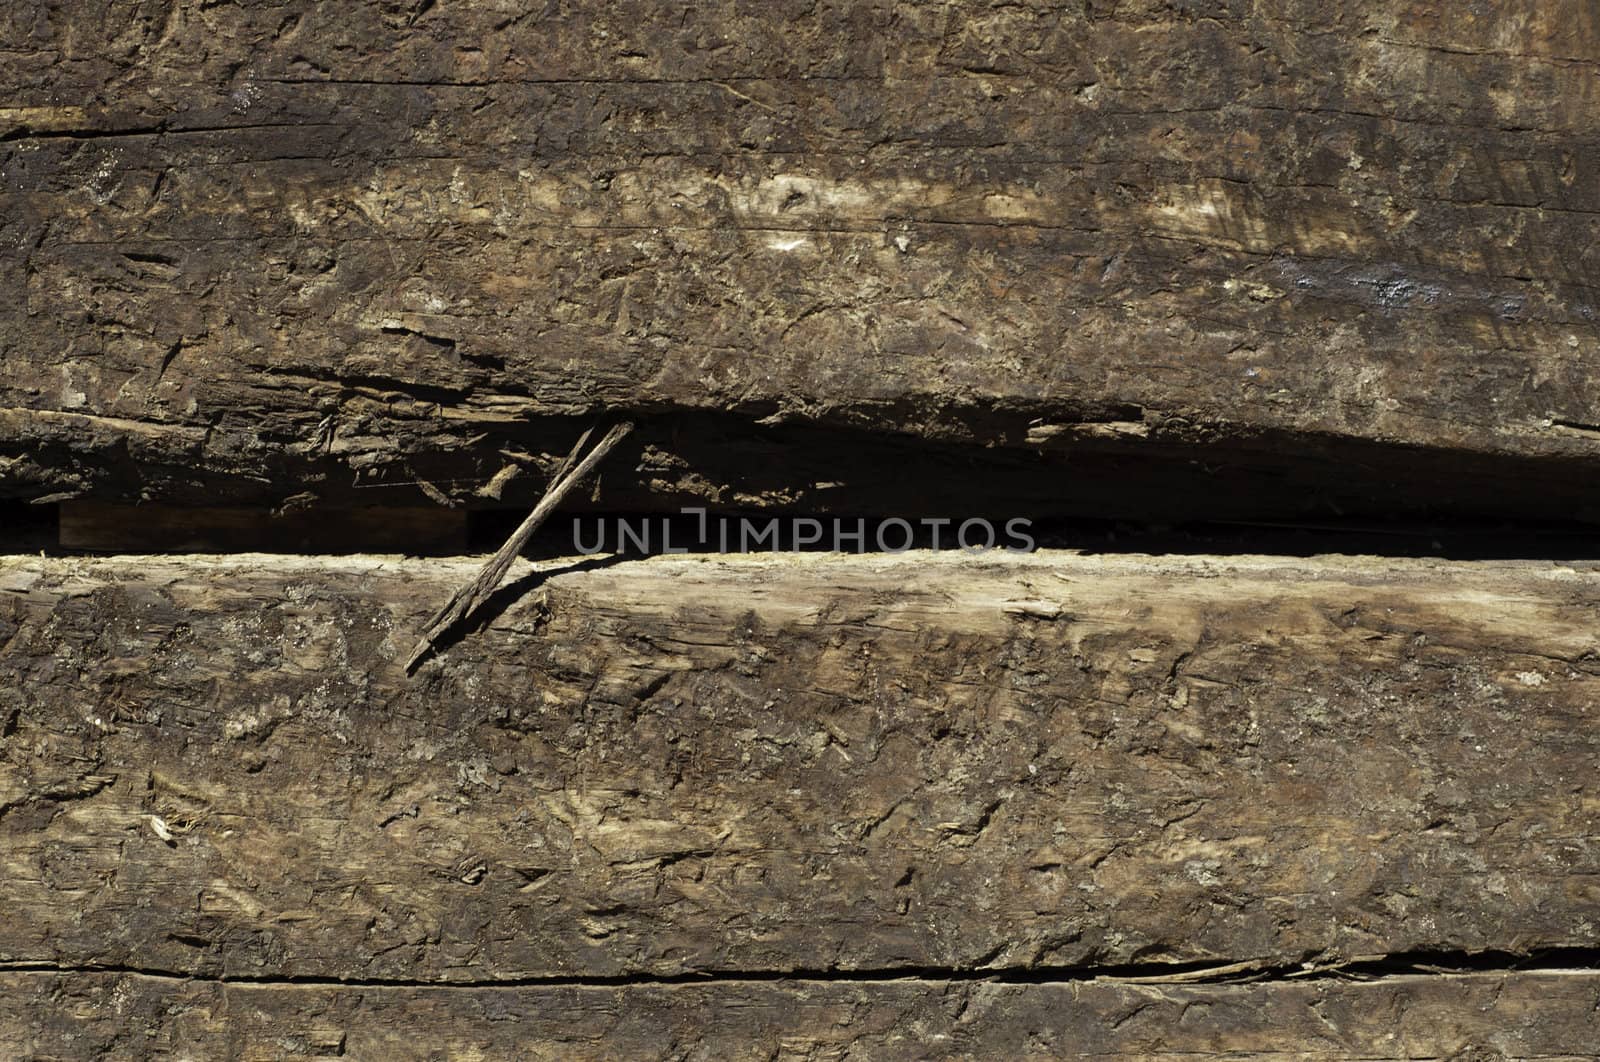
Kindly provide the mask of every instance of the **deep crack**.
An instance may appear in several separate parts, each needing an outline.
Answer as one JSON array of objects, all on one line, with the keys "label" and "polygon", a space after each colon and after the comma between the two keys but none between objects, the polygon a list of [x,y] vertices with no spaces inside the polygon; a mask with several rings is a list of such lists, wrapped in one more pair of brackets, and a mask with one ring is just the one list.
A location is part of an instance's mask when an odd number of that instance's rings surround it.
[{"label": "deep crack", "polygon": [[1398,977],[1431,977],[1523,973],[1600,973],[1600,948],[1562,947],[1520,953],[1497,950],[1418,950],[1340,960],[1288,962],[1258,960],[1163,962],[1026,966],[980,968],[913,965],[853,969],[711,970],[665,974],[541,975],[453,980],[346,977],[317,975],[215,974],[180,971],[126,964],[67,964],[43,961],[0,962],[0,973],[39,973],[57,975],[125,975],[172,981],[264,986],[476,990],[530,988],[613,988],[787,982],[862,984],[908,981],[939,983],[983,982],[1012,985],[1047,985],[1095,981],[1146,984],[1231,985],[1334,980],[1372,981]]}]

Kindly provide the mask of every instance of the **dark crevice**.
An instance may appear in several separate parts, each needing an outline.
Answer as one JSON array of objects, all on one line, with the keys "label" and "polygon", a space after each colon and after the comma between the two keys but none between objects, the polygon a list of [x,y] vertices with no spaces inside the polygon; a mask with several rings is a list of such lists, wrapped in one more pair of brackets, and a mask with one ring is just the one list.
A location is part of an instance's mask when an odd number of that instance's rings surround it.
[{"label": "dark crevice", "polygon": [[0,501],[0,554],[33,554],[58,552],[59,505],[49,503],[39,505],[15,501]]},{"label": "dark crevice", "polygon": [[22,140],[66,139],[77,140],[101,139],[147,135],[158,135],[165,129],[160,125],[133,127],[118,129],[98,129],[84,128],[80,129],[36,130],[24,124],[0,135],[0,143]]},{"label": "dark crevice", "polygon": [[289,130],[302,131],[313,128],[327,127],[330,123],[288,121],[290,122],[263,122],[210,126],[175,126],[163,124],[109,128],[36,129],[26,125],[18,126],[0,134],[0,143],[24,140],[85,140],[112,139],[145,136],[176,136],[206,134],[227,134],[266,130]]},{"label": "dark crevice", "polygon": [[[542,561],[586,553],[629,559],[648,555],[777,552],[880,554],[906,550],[961,550],[961,524],[970,519],[986,520],[995,530],[994,556],[1029,541],[1032,548],[1106,554],[1311,557],[1334,555],[1467,561],[1508,560],[1575,562],[1600,561],[1600,531],[1577,521],[1528,522],[1455,520],[1382,522],[1369,520],[1160,522],[1022,517],[1015,536],[1006,531],[1012,517],[1002,513],[961,513],[901,520],[860,514],[776,515],[758,510],[706,508],[705,513],[603,510],[582,502],[555,516],[534,535],[523,555]],[[147,534],[137,530],[142,507],[108,509],[124,544],[114,549],[63,543],[60,505],[0,501],[0,555],[111,556],[123,553],[209,553],[258,552],[311,555],[345,555],[399,552],[421,557],[492,553],[527,515],[526,508],[483,509],[463,513],[460,533],[424,537],[403,525],[383,526],[384,535],[372,538],[371,524],[410,517],[413,508],[256,509],[249,535],[208,533],[205,521],[218,510],[192,509],[194,526],[188,535],[176,535],[166,528],[172,509]],[[986,539],[976,529],[966,537],[976,553]]]},{"label": "dark crevice", "polygon": [[[419,402],[448,406],[459,402],[468,391],[464,388],[425,384],[377,374],[350,374],[303,368],[290,370],[276,367],[268,367],[262,370],[264,374],[293,380],[337,384],[342,391],[364,390],[406,397]],[[383,329],[387,333],[411,335],[422,338],[434,345],[454,342],[403,329]]]},{"label": "dark crevice", "polygon": [[[997,512],[958,513],[902,520],[858,514],[774,515],[758,511],[708,509],[706,513],[576,512],[555,517],[534,538],[526,554],[534,558],[552,558],[590,550],[627,556],[744,552],[740,538],[752,542],[776,521],[775,543],[748,552],[832,552],[878,554],[918,550],[961,550],[965,540],[975,553],[1053,549],[1098,554],[1116,554],[1314,557],[1322,554],[1451,560],[1600,561],[1600,530],[1582,523],[1553,521],[1523,524],[1501,521],[1382,522],[1349,520],[1263,522],[1196,521],[1180,523],[1027,517],[1008,533],[1011,517]],[[524,514],[521,510],[493,510],[470,513],[469,540],[478,552],[498,546]],[[980,520],[994,528],[994,547],[983,551],[984,533],[976,528],[962,540],[962,523]],[[820,541],[796,541],[816,533],[820,526]]]},{"label": "dark crevice", "polygon": [[[780,411],[760,404],[733,412],[639,411],[639,427],[567,506],[567,515],[612,514],[660,519],[694,506],[733,518],[893,521],[1027,519],[1037,546],[1112,552],[1309,555],[1313,553],[1551,560],[1600,558],[1600,490],[1575,422],[1555,426],[1575,449],[1571,456],[1534,458],[1390,445],[1348,438],[1266,432],[1218,434],[1131,405],[1058,409],[1048,424],[1020,408],[969,409],[959,415],[907,405],[873,413],[898,431],[830,420],[780,421]],[[553,469],[592,418],[545,416],[516,421],[503,416],[520,398],[507,390],[481,394],[469,380],[456,387],[314,369],[266,367],[257,386],[308,388],[318,397],[317,411],[269,434],[248,410],[225,413],[209,428],[201,450],[247,454],[248,463],[194,461],[191,443],[146,447],[135,455],[116,432],[47,435],[0,453],[0,493],[17,504],[0,503],[0,553],[46,549],[37,502],[158,503],[174,510],[219,507],[279,514],[289,507],[331,528],[352,514],[434,510],[469,514],[473,550],[492,549],[536,501]],[[329,552],[311,534],[243,546],[219,540],[208,551]],[[445,337],[399,328],[391,331],[477,366],[484,357]],[[571,553],[571,521],[558,516],[532,552]],[[338,552],[387,552],[347,538]],[[468,416],[480,403],[494,414],[479,422]],[[174,364],[183,354],[181,339],[167,351]]]},{"label": "dark crevice", "polygon": [[120,256],[131,262],[143,264],[151,264],[177,268],[181,260],[174,256],[164,254],[129,251],[122,251]]},{"label": "dark crevice", "polygon": [[430,346],[440,350],[453,351],[457,345],[455,339],[435,335],[400,326],[383,326],[380,330],[382,334],[389,335],[415,337]]},{"label": "dark crevice", "polygon": [[1555,419],[1551,421],[1553,426],[1584,434],[1595,435],[1600,435],[1600,424],[1583,422],[1566,419]]},{"label": "dark crevice", "polygon": [[92,974],[129,975],[184,982],[277,986],[469,990],[580,987],[613,988],[740,983],[807,982],[852,984],[909,981],[1045,985],[1100,981],[1159,984],[1226,985],[1333,980],[1371,981],[1385,978],[1553,972],[1600,974],[1600,948],[1562,947],[1518,953],[1504,951],[1416,950],[1369,958],[1275,963],[1249,960],[1221,962],[1202,961],[975,968],[914,965],[859,969],[799,968],[780,970],[712,970],[662,974],[561,975],[445,980],[288,975],[196,973],[125,964],[15,962],[0,964],[0,973]]}]

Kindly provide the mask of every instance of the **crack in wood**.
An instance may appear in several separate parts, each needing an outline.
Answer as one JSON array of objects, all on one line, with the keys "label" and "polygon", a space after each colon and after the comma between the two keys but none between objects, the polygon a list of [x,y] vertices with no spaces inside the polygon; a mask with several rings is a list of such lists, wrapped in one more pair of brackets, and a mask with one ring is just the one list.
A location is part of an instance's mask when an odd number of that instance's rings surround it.
[{"label": "crack in wood", "polygon": [[223,974],[122,964],[63,964],[46,961],[15,960],[0,962],[0,973],[83,974],[127,975],[170,981],[278,987],[331,987],[381,989],[431,989],[465,991],[517,988],[592,988],[804,982],[823,984],[867,984],[902,982],[1049,985],[1091,981],[1147,985],[1261,985],[1290,981],[1301,982],[1464,977],[1513,973],[1600,973],[1600,948],[1551,948],[1522,953],[1501,951],[1409,951],[1390,955],[1280,963],[1255,960],[981,967],[901,966],[854,969],[787,968],[783,969],[696,970],[673,974],[557,975],[463,979],[380,978]]}]

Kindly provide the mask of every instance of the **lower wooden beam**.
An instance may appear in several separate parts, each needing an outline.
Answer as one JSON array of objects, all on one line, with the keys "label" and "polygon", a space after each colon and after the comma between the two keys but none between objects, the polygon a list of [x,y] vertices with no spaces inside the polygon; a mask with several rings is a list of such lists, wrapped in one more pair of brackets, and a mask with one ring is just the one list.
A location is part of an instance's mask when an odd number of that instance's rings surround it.
[{"label": "lower wooden beam", "polygon": [[563,987],[404,987],[223,984],[115,973],[0,973],[0,1053],[9,1059],[226,1058],[256,1062],[289,1058],[400,1059],[739,1059],[1112,1058],[1186,1060],[1217,1058],[1485,1059],[1490,1058],[1590,1059],[1600,1039],[1600,974],[1592,972],[1404,976],[1363,983],[1328,980],[1230,985],[1131,984],[1097,981],[1034,985],[910,980],[891,982],[721,982],[703,985]]},{"label": "lower wooden beam", "polygon": [[400,666],[423,621],[477,566],[472,560],[154,557],[0,561],[0,961],[151,968],[193,975],[434,981],[814,970],[1023,969],[1127,963],[1258,960],[1275,965],[1402,952],[1593,947],[1599,887],[1600,577],[1592,566],[1329,559],[1095,557],[1039,555],[768,556],[552,562],[548,581],[517,567],[478,631],[408,677]]}]

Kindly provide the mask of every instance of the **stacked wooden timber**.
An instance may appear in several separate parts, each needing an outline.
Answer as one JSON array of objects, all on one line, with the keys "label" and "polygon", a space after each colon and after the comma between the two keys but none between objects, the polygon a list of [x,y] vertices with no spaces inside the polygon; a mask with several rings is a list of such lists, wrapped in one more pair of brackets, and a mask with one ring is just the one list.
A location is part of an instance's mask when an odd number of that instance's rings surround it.
[{"label": "stacked wooden timber", "polygon": [[[1591,953],[1600,880],[1595,841],[1600,572],[1595,566],[1338,559],[1106,558],[1044,552],[999,560],[920,552],[893,557],[680,557],[575,563],[494,609],[483,628],[411,677],[400,666],[417,629],[473,564],[376,558],[13,560],[0,569],[0,713],[6,732],[1,952],[17,968],[0,1042],[48,1055],[81,1044],[112,1055],[176,1044],[339,1043],[374,1059],[398,1036],[506,1056],[527,1039],[594,1056],[664,1053],[662,1036],[711,1058],[739,1043],[751,1051],[929,1053],[1229,1051],[1259,1048],[1445,1057],[1467,1042],[1530,1055],[1600,1043],[1600,974],[1565,969]],[[1503,951],[1537,969],[1472,969],[1470,955]],[[244,1027],[228,1018],[247,985]]]},{"label": "stacked wooden timber", "polygon": [[[0,809],[0,1056],[26,1058],[1592,1057],[1600,1037],[1599,568],[1549,551],[1510,561],[1034,552],[549,558],[518,569],[469,630],[410,675],[401,665],[430,617],[478,565],[388,553],[460,544],[467,510],[527,510],[580,430],[608,415],[638,423],[581,505],[648,516],[694,505],[770,518],[971,516],[1336,525],[1600,523],[1600,333],[1596,327],[1600,24],[1589,4],[1174,0],[619,3],[36,0],[0,9],[0,504]],[[64,544],[113,555],[23,555],[25,518],[59,510]]]}]

